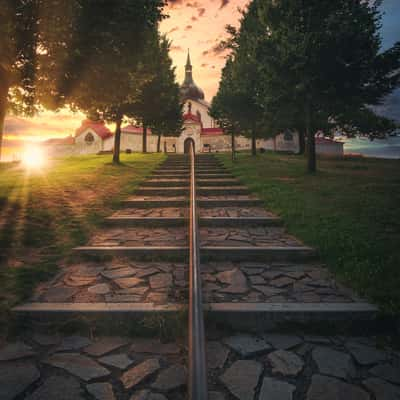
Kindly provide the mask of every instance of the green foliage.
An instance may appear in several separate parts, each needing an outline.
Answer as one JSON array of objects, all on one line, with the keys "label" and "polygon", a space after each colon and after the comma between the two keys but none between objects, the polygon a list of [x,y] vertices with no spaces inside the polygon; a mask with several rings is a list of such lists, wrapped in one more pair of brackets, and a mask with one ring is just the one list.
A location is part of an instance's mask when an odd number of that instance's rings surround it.
[{"label": "green foliage", "polygon": [[[243,14],[239,31],[230,27],[231,38],[227,43],[233,51],[228,63],[232,63],[234,90],[229,91],[229,97],[224,94],[226,75],[222,76],[217,106],[222,114],[221,103],[230,107],[230,96],[236,96],[243,105],[243,112],[255,126],[262,127],[269,133],[286,128],[294,128],[302,132],[307,131],[308,135],[310,171],[315,169],[315,152],[314,137],[316,130],[329,128],[331,121],[350,124],[360,121],[360,114],[365,112],[365,105],[376,105],[399,84],[400,76],[400,42],[385,52],[380,52],[380,15],[377,1],[339,0],[311,0],[307,1],[287,0],[253,0]],[[245,125],[241,119],[241,127]]]},{"label": "green foliage", "polygon": [[[150,127],[153,132],[159,136],[165,133],[172,135],[179,135],[182,127],[182,106],[179,96],[179,86],[176,82],[175,73],[175,69],[172,65],[172,61],[169,55],[170,44],[165,36],[160,36],[157,32],[143,54],[144,63],[147,72],[151,74],[151,78],[141,87],[135,100],[128,103],[125,108],[125,114],[137,121],[141,123],[144,128]],[[143,141],[143,151],[146,152],[146,136],[144,132]]]},{"label": "green foliage", "polygon": [[304,157],[267,153],[255,158],[239,152],[239,162],[232,163],[227,155],[219,155],[227,167],[232,168],[235,175],[265,202],[266,208],[278,214],[283,220],[289,232],[303,240],[307,245],[314,246],[318,251],[322,259],[339,280],[380,305],[383,311],[399,315],[400,311],[400,271],[398,267],[400,260],[398,245],[400,238],[400,167],[400,162],[396,160],[385,160],[361,158],[331,159],[319,159],[320,171],[318,175],[305,176],[304,171],[306,167]]}]

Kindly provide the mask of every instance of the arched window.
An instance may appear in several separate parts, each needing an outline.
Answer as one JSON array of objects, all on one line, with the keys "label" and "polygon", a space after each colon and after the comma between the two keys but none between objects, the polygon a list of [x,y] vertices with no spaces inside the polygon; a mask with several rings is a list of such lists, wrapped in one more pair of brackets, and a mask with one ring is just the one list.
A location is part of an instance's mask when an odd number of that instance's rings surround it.
[{"label": "arched window", "polygon": [[94,138],[93,134],[90,132],[88,133],[87,133],[84,140],[85,140],[86,144],[90,145],[91,144],[93,143],[95,139]]},{"label": "arched window", "polygon": [[199,121],[201,121],[201,114],[198,109],[196,112],[197,118],[198,116]]}]

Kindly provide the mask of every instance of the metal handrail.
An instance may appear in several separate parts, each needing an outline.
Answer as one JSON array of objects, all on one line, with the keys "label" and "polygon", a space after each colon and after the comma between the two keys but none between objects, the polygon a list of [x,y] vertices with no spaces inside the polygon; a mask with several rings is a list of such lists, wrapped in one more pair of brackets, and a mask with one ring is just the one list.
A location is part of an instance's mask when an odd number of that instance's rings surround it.
[{"label": "metal handrail", "polygon": [[208,398],[205,339],[202,298],[199,245],[198,220],[197,216],[196,197],[195,166],[195,155],[193,142],[190,146],[191,175],[190,186],[190,234],[189,289],[190,293],[189,314],[189,399],[192,400],[207,400]]}]

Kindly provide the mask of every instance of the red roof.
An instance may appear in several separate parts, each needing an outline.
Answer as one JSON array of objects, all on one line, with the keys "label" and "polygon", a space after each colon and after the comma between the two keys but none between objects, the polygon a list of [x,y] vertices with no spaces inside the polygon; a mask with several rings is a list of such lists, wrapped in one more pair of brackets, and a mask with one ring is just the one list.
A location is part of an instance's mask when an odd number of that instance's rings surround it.
[{"label": "red roof", "polygon": [[75,135],[76,136],[78,136],[83,132],[88,129],[90,129],[94,131],[102,140],[104,140],[112,136],[112,134],[110,130],[105,126],[105,122],[101,120],[99,121],[93,121],[89,119],[84,119],[86,120],[83,120],[80,127],[76,130]]},{"label": "red roof", "polygon": [[[123,133],[132,134],[140,134],[140,136],[143,132],[143,128],[140,126],[135,126],[131,124],[122,128],[121,130]],[[149,128],[147,128],[147,134],[151,134],[151,129]]]},{"label": "red roof", "polygon": [[191,113],[187,113],[183,115],[183,120],[186,121],[191,121],[195,122],[199,124],[203,124],[202,123],[198,116],[195,115]]},{"label": "red roof", "polygon": [[223,130],[220,128],[203,128],[201,134],[202,135],[223,135]]}]

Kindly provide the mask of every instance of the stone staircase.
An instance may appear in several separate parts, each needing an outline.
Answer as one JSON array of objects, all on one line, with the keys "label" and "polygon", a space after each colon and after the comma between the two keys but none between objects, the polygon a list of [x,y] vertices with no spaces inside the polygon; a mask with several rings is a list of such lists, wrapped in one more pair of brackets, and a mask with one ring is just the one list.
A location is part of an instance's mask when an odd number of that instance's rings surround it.
[{"label": "stone staircase", "polygon": [[[255,400],[274,399],[297,400],[344,399],[371,400],[400,398],[400,355],[390,347],[378,348],[375,338],[332,334],[323,336],[308,333],[314,322],[374,320],[377,309],[337,283],[318,259],[316,252],[285,231],[281,220],[270,212],[211,155],[198,155],[196,168],[199,191],[198,195],[203,299],[207,318],[206,328],[209,400]],[[150,316],[179,316],[186,307],[188,296],[188,240],[187,235],[189,168],[186,156],[170,156],[134,194],[122,203],[121,209],[105,220],[104,228],[94,234],[87,246],[75,248],[75,261],[66,264],[55,278],[38,288],[32,301],[14,308],[16,315],[46,323],[78,316],[93,316],[118,328],[120,319],[130,322]],[[187,398],[187,348],[181,336],[166,343],[155,338],[130,337],[72,336],[26,331],[14,342],[0,345],[0,399],[15,399],[182,400]],[[306,322],[287,328],[286,322]]]},{"label": "stone staircase", "polygon": [[[378,309],[353,294],[349,289],[337,284],[326,268],[321,265],[314,250],[286,232],[280,219],[263,208],[263,204],[229,173],[213,155],[198,155],[196,163],[196,176],[198,191],[200,249],[205,309],[209,318],[224,322],[236,329],[262,329],[287,321],[305,322],[344,319],[372,319]],[[61,313],[108,313],[120,313],[141,316],[145,313],[180,312],[187,304],[188,204],[190,177],[187,156],[171,156],[122,204],[122,208],[105,220],[104,228],[94,234],[87,245],[75,248],[76,262],[63,268],[55,279],[39,287],[33,301],[16,307],[13,311],[30,315],[54,316]]]}]

